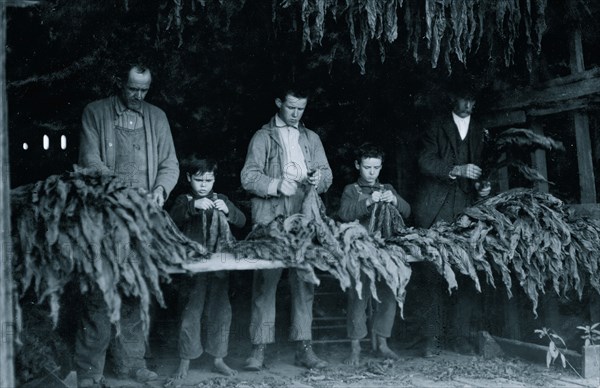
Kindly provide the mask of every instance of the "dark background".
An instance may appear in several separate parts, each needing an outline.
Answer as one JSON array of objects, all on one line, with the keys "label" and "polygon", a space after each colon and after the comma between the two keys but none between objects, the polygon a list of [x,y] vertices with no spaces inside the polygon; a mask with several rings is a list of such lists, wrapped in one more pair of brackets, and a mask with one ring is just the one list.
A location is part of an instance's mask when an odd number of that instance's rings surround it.
[{"label": "dark background", "polygon": [[[522,33],[511,47],[515,50],[513,62],[507,65],[503,59],[505,47],[497,33],[484,36],[478,49],[472,49],[463,64],[453,55],[433,68],[425,38],[421,41],[416,59],[408,40],[411,30],[402,22],[410,6],[415,7],[420,2],[407,0],[398,10],[398,38],[392,43],[371,39],[366,48],[365,74],[354,60],[346,21],[328,14],[322,44],[303,45],[300,5],[295,1],[287,8],[280,8],[274,20],[272,3],[268,1],[206,1],[203,7],[199,1],[182,2],[180,29],[172,17],[172,2],[163,0],[95,1],[52,0],[30,8],[9,8],[7,60],[11,173],[11,183],[14,187],[71,169],[77,158],[81,111],[87,103],[110,94],[114,89],[113,76],[120,61],[142,57],[153,70],[153,82],[146,100],[165,110],[170,121],[178,158],[197,152],[216,158],[220,164],[220,175],[215,188],[245,205],[247,199],[239,187],[239,176],[250,136],[275,113],[272,88],[277,79],[293,78],[307,84],[313,92],[303,122],[320,135],[334,172],[334,184],[324,198],[331,212],[335,208],[343,186],[356,178],[352,163],[352,150],[363,141],[375,141],[383,146],[388,153],[381,180],[394,184],[402,195],[411,201],[417,181],[415,159],[420,134],[432,115],[448,111],[444,90],[455,80],[470,79],[481,91],[476,114],[483,113],[493,101],[497,87],[515,87],[569,73],[566,28],[575,23],[582,23],[587,68],[597,64],[598,24],[595,17],[597,6],[592,2],[574,2],[575,6],[553,3],[546,7],[545,21],[548,27],[544,36],[541,55],[535,57],[533,72],[529,72],[526,63],[527,37]],[[551,176],[557,175],[564,188],[554,189],[568,200],[577,201],[576,158],[569,157],[549,166]],[[553,129],[557,120],[550,120],[550,132],[555,132],[568,144],[574,144],[574,135]],[[46,133],[50,138],[50,150],[42,150],[42,137]],[[67,137],[67,150],[59,148],[61,134]],[[385,61],[381,61],[380,49],[385,49]]]},{"label": "dark background", "polygon": [[[278,79],[292,77],[307,84],[313,92],[303,122],[321,136],[334,176],[333,187],[323,196],[329,212],[334,214],[343,186],[356,179],[351,150],[364,141],[379,142],[388,153],[380,180],[393,184],[402,196],[412,203],[417,179],[416,160],[420,135],[432,115],[449,111],[445,90],[459,79],[473,81],[480,91],[475,115],[483,114],[494,102],[498,89],[510,89],[569,74],[568,29],[575,25],[582,25],[586,68],[596,66],[600,60],[597,48],[600,42],[597,1],[548,2],[545,17],[547,29],[530,73],[525,56],[530,45],[523,32],[525,17],[517,26],[518,38],[509,46],[497,32],[486,33],[480,47],[469,52],[464,64],[453,55],[432,67],[424,33],[403,24],[408,7],[422,6],[423,0],[405,0],[398,10],[398,37],[393,43],[369,39],[365,69],[354,61],[347,20],[326,15],[326,31],[320,44],[303,44],[301,10],[298,1],[274,14],[271,0],[183,2],[179,27],[170,0],[50,0],[30,8],[8,8],[7,85],[9,108],[10,170],[12,188],[68,171],[77,160],[81,113],[86,104],[114,92],[113,76],[120,62],[142,57],[152,69],[153,81],[147,100],[167,112],[179,160],[195,151],[215,158],[221,164],[215,190],[226,194],[250,216],[247,195],[240,189],[239,176],[251,135],[275,113],[272,88]],[[567,202],[578,202],[579,190],[574,134],[566,116],[560,115],[543,119],[544,131],[566,145],[566,153],[547,155],[551,192]],[[240,337],[245,340],[251,277],[249,270],[232,273],[231,294]],[[404,321],[397,323],[399,336],[410,332],[411,326],[421,324],[414,314],[420,305],[419,295],[410,294]],[[600,142],[597,106],[590,105],[590,124],[595,166],[599,167]],[[157,321],[172,329],[176,323],[172,310],[177,304],[177,289],[166,295],[171,310],[157,312]],[[410,38],[420,32],[422,37],[415,57]],[[513,62],[506,64],[504,58],[506,47],[514,50]],[[67,304],[62,315],[72,317],[77,304]],[[63,333],[72,337],[73,321],[63,324]],[[42,135],[50,136],[50,149],[42,149]],[[286,306],[286,284],[277,303]],[[284,336],[287,315],[277,322]],[[67,136],[67,149],[60,149],[60,136]],[[529,185],[514,176],[510,185]],[[523,303],[523,316],[530,316],[529,303]],[[491,18],[486,27],[499,28]],[[504,299],[503,289],[493,294]],[[499,2],[481,1],[491,7]],[[385,52],[385,61],[381,62],[381,47]],[[522,0],[523,13],[528,1]]]}]

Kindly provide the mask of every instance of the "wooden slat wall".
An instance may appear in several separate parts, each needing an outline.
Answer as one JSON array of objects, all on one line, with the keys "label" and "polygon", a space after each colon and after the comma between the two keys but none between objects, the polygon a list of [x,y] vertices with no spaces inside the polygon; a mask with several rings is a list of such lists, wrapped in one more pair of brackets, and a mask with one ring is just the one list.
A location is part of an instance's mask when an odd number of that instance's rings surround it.
[{"label": "wooden slat wall", "polygon": [[6,85],[5,63],[6,55],[6,6],[5,2],[0,1],[0,177],[0,217],[2,217],[2,226],[0,232],[0,321],[0,387],[15,387],[14,368],[14,319],[12,266],[10,230],[10,213],[9,154]]}]

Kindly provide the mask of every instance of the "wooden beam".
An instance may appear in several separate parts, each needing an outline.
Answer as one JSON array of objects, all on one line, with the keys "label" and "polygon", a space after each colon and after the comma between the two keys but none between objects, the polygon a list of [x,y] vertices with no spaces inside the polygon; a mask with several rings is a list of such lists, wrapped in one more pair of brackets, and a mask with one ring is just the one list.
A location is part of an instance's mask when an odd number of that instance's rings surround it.
[{"label": "wooden beam", "polygon": [[[540,345],[504,338],[492,335],[494,339],[502,349],[508,356],[515,356],[538,363],[545,364],[546,362],[546,354],[548,350],[548,345]],[[570,350],[562,350],[563,354],[567,357],[569,361],[575,368],[580,369],[582,362],[582,356],[580,353]]]},{"label": "wooden beam", "polygon": [[41,1],[35,0],[0,0],[0,2],[4,2],[5,6],[8,7],[27,7],[37,5],[41,3]]},{"label": "wooden beam", "polygon": [[[579,171],[580,193],[580,203],[596,203],[596,195],[595,180],[590,136],[589,131],[589,119],[587,113],[579,111],[572,114],[574,128],[576,137],[577,153]],[[569,48],[571,73],[576,74],[585,71],[580,28],[577,28],[570,32]]]},{"label": "wooden beam", "polygon": [[6,84],[6,70],[5,66],[6,60],[6,3],[0,1],[0,217],[2,218],[0,232],[0,331],[1,335],[0,342],[0,387],[15,387],[14,366],[14,326],[15,328],[13,293],[14,286],[12,276],[13,267],[11,254],[12,250],[10,215],[9,151],[8,130]]},{"label": "wooden beam", "polygon": [[579,172],[580,198],[580,203],[596,203],[596,197],[595,178],[592,155],[591,143],[589,131],[589,121],[587,113],[574,112],[572,115],[573,124],[575,129],[576,145]]},{"label": "wooden beam", "polygon": [[573,83],[580,81],[587,80],[600,77],[600,67],[594,67],[588,70],[581,71],[562,77],[555,78],[536,85],[535,89],[539,90],[562,85]]},{"label": "wooden beam", "polygon": [[483,127],[488,128],[493,128],[512,125],[526,123],[527,117],[525,111],[521,110],[516,110],[518,111],[503,112],[484,115],[481,119],[481,123]]},{"label": "wooden beam", "polygon": [[588,110],[596,108],[597,109],[600,104],[600,95],[594,95],[568,101],[564,101],[553,103],[549,103],[543,107],[526,108],[526,116],[544,116],[561,113],[569,112],[577,110]]},{"label": "wooden beam", "polygon": [[585,71],[585,67],[583,54],[582,43],[581,28],[577,28],[571,32],[571,36],[569,40],[570,64],[571,74],[577,74]]},{"label": "wooden beam", "polygon": [[567,84],[555,86],[543,89],[536,89],[530,88],[518,89],[507,95],[500,98],[498,102],[491,108],[496,111],[510,111],[544,107],[550,104],[556,104],[560,102],[568,102],[572,100],[600,94],[600,77],[596,77],[582,80]]},{"label": "wooden beam", "polygon": [[[548,179],[547,167],[546,152],[545,150],[538,149],[532,153],[532,162],[533,166],[544,178]],[[543,136],[544,132],[543,127],[539,120],[534,120],[531,124],[531,128],[535,133]],[[547,182],[536,182],[536,189],[542,192],[549,193],[549,186]]]}]

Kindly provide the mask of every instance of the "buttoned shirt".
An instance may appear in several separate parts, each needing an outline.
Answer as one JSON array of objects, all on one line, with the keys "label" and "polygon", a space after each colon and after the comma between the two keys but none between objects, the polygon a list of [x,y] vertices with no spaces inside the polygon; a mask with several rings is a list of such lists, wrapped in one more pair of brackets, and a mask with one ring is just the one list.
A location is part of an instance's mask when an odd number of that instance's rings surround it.
[{"label": "buttoned shirt", "polygon": [[300,182],[306,179],[308,173],[305,158],[299,143],[299,131],[297,127],[287,125],[277,114],[275,117],[275,122],[282,144],[284,150],[283,171],[284,178],[293,181]]}]

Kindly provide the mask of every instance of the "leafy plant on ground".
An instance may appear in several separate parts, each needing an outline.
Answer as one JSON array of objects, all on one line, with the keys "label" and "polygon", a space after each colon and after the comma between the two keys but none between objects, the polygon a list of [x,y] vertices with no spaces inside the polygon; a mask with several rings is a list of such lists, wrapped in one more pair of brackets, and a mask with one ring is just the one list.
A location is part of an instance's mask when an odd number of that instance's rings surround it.
[{"label": "leafy plant on ground", "polygon": [[[566,344],[562,338],[551,329],[544,327],[542,329],[538,329],[534,330],[534,333],[538,334],[540,338],[545,338],[549,340],[548,348],[546,355],[546,364],[548,369],[552,363],[553,364],[556,359],[560,357],[563,368],[567,368],[567,364],[581,379],[582,377],[569,361],[566,358],[563,352],[566,352],[567,349]],[[559,345],[562,345],[563,349],[561,349]],[[559,344],[556,344],[558,340]]]},{"label": "leafy plant on ground", "polygon": [[577,326],[577,329],[581,330],[585,333],[581,337],[584,341],[584,346],[595,345],[595,342],[600,341],[600,331],[596,329],[600,324],[599,322],[592,325],[582,326]]}]

